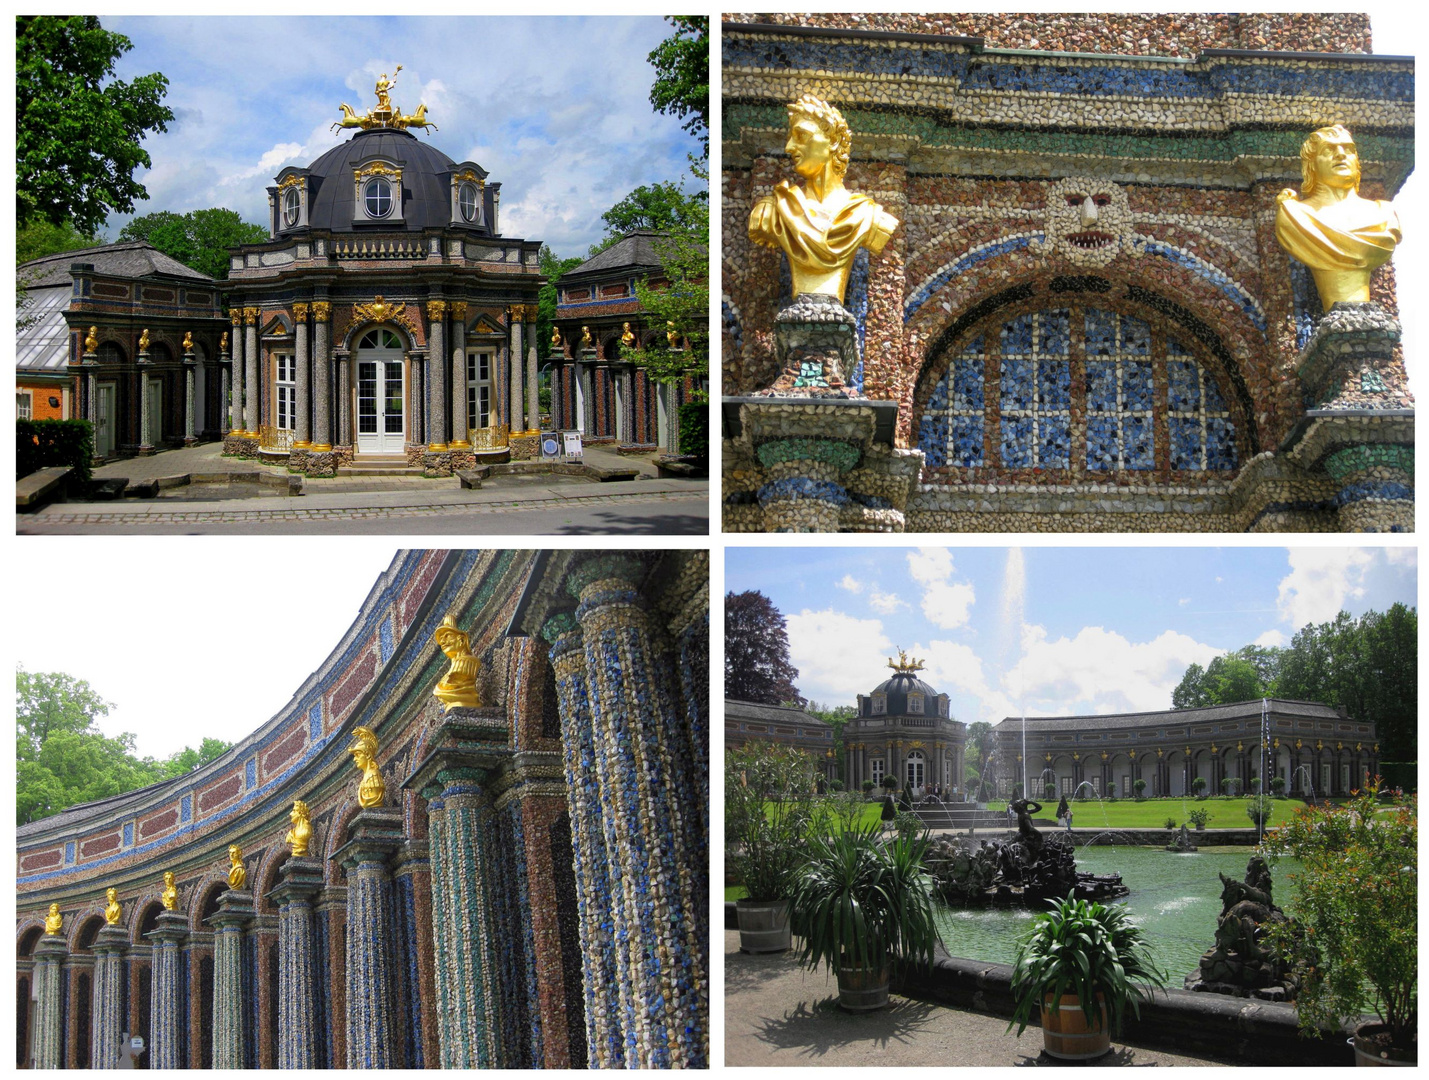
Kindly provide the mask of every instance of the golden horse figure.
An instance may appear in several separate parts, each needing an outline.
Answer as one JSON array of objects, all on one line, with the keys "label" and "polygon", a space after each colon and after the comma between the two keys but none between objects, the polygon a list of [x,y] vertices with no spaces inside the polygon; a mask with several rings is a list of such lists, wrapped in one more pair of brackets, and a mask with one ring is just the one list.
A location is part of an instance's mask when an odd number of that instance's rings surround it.
[{"label": "golden horse figure", "polygon": [[335,131],[342,128],[357,127],[365,127],[365,117],[358,115],[348,103],[341,103],[340,108],[343,114],[342,120],[332,123],[330,130]]},{"label": "golden horse figure", "polygon": [[426,112],[427,106],[423,102],[414,114],[406,115],[400,115],[395,122],[404,128],[414,126],[433,131],[440,130],[435,124],[426,119]]},{"label": "golden horse figure", "polygon": [[365,809],[381,807],[385,798],[385,784],[376,762],[377,742],[376,736],[370,729],[359,727],[353,731],[354,742],[347,750],[354,756],[354,764],[364,772],[358,787],[358,802]]}]

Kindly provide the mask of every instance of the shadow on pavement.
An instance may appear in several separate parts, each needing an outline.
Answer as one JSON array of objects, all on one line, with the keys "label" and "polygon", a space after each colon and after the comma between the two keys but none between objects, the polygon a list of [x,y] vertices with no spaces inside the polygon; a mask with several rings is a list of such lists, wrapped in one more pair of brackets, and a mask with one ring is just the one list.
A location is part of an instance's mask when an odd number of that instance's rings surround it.
[{"label": "shadow on pavement", "polygon": [[799,1051],[802,1056],[819,1058],[834,1050],[851,1046],[887,1047],[890,1042],[908,1043],[928,1028],[929,1020],[938,1007],[927,1003],[899,999],[885,1009],[866,1014],[851,1014],[839,1009],[836,993],[829,997],[809,1003],[803,1002],[780,1018],[761,1018],[757,1028],[757,1037],[775,1048]]},{"label": "shadow on pavement", "polygon": [[616,533],[631,534],[707,535],[710,531],[708,514],[673,513],[656,516],[632,516],[613,511],[587,511],[582,515],[587,519],[579,524],[574,523],[550,530],[548,535],[576,535]]}]

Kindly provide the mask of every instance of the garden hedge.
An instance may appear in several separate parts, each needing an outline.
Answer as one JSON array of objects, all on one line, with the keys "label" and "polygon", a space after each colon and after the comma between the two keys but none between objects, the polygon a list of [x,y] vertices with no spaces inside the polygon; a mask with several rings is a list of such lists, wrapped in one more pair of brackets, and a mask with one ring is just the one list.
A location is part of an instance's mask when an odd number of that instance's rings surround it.
[{"label": "garden hedge", "polygon": [[93,444],[91,424],[83,420],[32,420],[16,419],[16,479],[21,478],[41,468],[52,466],[68,466],[74,468],[74,477],[84,482],[90,479]]}]

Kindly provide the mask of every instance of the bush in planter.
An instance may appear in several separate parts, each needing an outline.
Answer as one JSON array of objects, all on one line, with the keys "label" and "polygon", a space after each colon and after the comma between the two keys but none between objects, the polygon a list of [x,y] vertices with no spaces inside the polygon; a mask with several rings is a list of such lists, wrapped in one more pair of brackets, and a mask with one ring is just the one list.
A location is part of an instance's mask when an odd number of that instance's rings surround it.
[{"label": "bush in planter", "polygon": [[922,821],[915,813],[900,811],[894,819],[894,826],[900,838],[917,836],[924,828]]},{"label": "bush in planter", "polygon": [[844,782],[836,777],[827,781],[827,788],[829,792],[835,794],[843,792],[845,788]]},{"label": "bush in planter", "polygon": [[1207,824],[1209,819],[1209,811],[1204,808],[1195,808],[1189,812],[1188,817],[1191,824],[1199,831],[1203,830]]},{"label": "bush in planter", "polygon": [[1192,780],[1192,790],[1194,795],[1198,798],[1204,798],[1207,786],[1207,782],[1204,777],[1198,776]]},{"label": "bush in planter", "polygon": [[866,794],[871,793],[876,786],[873,780],[869,779],[865,779],[860,786],[862,791]]},{"label": "bush in planter", "polygon": [[1145,779],[1137,778],[1132,785],[1137,799],[1143,798],[1145,789],[1147,785]]},{"label": "bush in planter", "polygon": [[1116,797],[1116,784],[1113,782],[1108,782],[1106,789],[1106,798],[1110,801],[1115,801]]},{"label": "bush in planter", "polygon": [[1165,828],[1168,830],[1175,830],[1177,827],[1177,820],[1173,817],[1168,817],[1165,821]]},{"label": "bush in planter", "polygon": [[1051,783],[1044,784],[1044,794],[1047,799],[1051,799],[1055,797],[1056,793],[1056,786]]},{"label": "bush in planter", "polygon": [[1275,833],[1273,855],[1289,855],[1301,861],[1301,873],[1291,875],[1299,894],[1287,906],[1287,913],[1305,932],[1299,938],[1287,928],[1272,928],[1271,942],[1300,968],[1302,981],[1297,1006],[1302,1030],[1315,1036],[1366,1013],[1376,1014],[1388,1030],[1387,1048],[1398,1051],[1417,1049],[1417,799],[1400,795],[1391,799],[1391,814],[1377,814],[1378,781],[1340,807],[1328,803],[1301,808]]},{"label": "bush in planter", "polygon": [[931,880],[921,867],[927,839],[900,835],[886,843],[880,840],[877,829],[872,827],[813,838],[808,859],[796,876],[791,899],[793,931],[804,940],[798,961],[813,971],[822,965],[841,979],[854,969],[877,976],[898,965],[912,963],[931,964],[938,937],[933,916]]},{"label": "bush in planter", "polygon": [[811,783],[811,768],[808,757],[794,747],[754,742],[726,753],[725,786],[726,865],[732,877],[745,887],[749,904],[770,904],[788,898],[794,872],[802,860],[803,843],[811,822],[811,801],[805,797]]},{"label": "bush in planter", "polygon": [[1254,795],[1248,801],[1246,811],[1248,818],[1258,827],[1263,827],[1270,822],[1273,810],[1273,802],[1269,796],[1261,795]]},{"label": "bush in planter", "polygon": [[1270,784],[1273,795],[1277,798],[1283,798],[1286,785],[1285,778],[1278,776],[1272,778]]},{"label": "bush in planter", "polygon": [[1064,995],[1077,995],[1089,1028],[1095,1028],[1102,1020],[1097,1003],[1099,995],[1112,1022],[1110,1031],[1119,1031],[1127,1004],[1139,1018],[1139,1002],[1148,999],[1151,988],[1164,986],[1165,974],[1153,963],[1142,930],[1130,922],[1125,907],[1069,898],[1052,902],[1052,912],[1039,916],[1019,945],[1011,983],[1016,1007],[1007,1030],[1016,1025],[1019,1037],[1047,998],[1058,1004]]},{"label": "bush in planter", "polygon": [[1220,784],[1223,796],[1228,798],[1233,796],[1237,781],[1232,777],[1224,777]]},{"label": "bush in planter", "polygon": [[1260,777],[1253,777],[1251,781],[1251,790],[1253,794],[1258,794],[1261,789],[1261,781]]}]

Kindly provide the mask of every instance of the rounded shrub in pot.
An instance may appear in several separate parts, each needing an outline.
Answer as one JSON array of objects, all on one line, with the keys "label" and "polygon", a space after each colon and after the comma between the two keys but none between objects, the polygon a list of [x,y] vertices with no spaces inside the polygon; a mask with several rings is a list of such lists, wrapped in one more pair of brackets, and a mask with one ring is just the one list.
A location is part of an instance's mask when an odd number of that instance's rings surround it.
[{"label": "rounded shrub in pot", "polygon": [[793,747],[753,742],[726,754],[725,789],[726,860],[729,876],[744,888],[746,896],[736,902],[742,951],[755,953],[787,951],[790,947],[789,896],[793,873],[803,858],[803,849],[811,821],[813,772],[808,756]]}]

